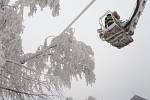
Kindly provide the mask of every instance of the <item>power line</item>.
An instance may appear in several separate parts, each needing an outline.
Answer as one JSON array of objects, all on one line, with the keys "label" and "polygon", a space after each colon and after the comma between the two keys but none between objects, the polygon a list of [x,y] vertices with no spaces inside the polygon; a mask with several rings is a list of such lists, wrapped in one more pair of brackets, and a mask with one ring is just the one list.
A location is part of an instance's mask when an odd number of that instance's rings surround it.
[{"label": "power line", "polygon": [[75,23],[81,16],[93,3],[97,0],[93,0],[84,8],[74,20],[60,33],[63,33]]}]

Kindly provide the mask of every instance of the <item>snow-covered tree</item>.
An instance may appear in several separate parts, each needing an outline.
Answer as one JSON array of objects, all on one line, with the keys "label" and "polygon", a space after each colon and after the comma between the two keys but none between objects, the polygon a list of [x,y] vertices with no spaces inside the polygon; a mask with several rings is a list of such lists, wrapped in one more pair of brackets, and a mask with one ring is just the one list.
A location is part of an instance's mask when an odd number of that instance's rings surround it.
[{"label": "snow-covered tree", "polygon": [[64,100],[73,100],[73,98],[72,97],[68,97]]},{"label": "snow-covered tree", "polygon": [[58,16],[59,15],[59,11],[60,7],[59,0],[18,0],[15,2],[15,6],[19,7],[21,12],[23,13],[24,6],[25,7],[29,7],[30,9],[29,15],[33,15],[36,11],[39,6],[41,8],[41,10],[46,7],[48,6],[52,11],[52,16]]},{"label": "snow-covered tree", "polygon": [[93,72],[94,68],[94,53],[91,48],[91,47],[87,45],[80,41],[77,41],[73,35],[74,33],[71,28],[70,28],[59,35],[55,37],[47,44],[47,37],[44,44],[38,47],[35,53],[29,53],[25,54],[22,49],[22,41],[21,36],[23,33],[24,26],[23,25],[23,11],[24,7],[30,7],[30,14],[32,15],[36,10],[37,4],[42,8],[48,5],[52,10],[54,16],[58,14],[59,8],[59,0],[17,0],[13,5],[9,5],[10,0],[0,0],[0,99],[13,100],[18,100],[31,99],[33,98],[38,99],[42,98],[42,100],[46,99],[50,100],[50,98],[56,97],[60,97],[61,88],[66,87],[71,88],[71,82],[73,78],[85,78],[87,84],[91,84],[95,82],[95,76]]},{"label": "snow-covered tree", "polygon": [[95,97],[91,96],[90,96],[85,100],[97,100]]}]

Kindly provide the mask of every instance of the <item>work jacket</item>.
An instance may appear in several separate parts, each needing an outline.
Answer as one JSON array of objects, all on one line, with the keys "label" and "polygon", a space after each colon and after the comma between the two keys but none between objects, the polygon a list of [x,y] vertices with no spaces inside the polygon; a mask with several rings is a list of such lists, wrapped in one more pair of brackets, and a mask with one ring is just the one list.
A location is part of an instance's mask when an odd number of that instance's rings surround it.
[{"label": "work jacket", "polygon": [[114,21],[111,15],[112,14],[108,14],[105,18],[105,28],[109,27],[110,25],[114,23]]}]

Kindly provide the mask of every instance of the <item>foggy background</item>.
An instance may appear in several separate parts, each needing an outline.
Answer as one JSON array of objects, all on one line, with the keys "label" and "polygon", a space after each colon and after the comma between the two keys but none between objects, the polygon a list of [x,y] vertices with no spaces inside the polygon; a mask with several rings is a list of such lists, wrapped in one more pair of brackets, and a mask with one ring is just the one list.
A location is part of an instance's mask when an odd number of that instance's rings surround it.
[{"label": "foggy background", "polygon": [[[128,100],[135,94],[136,94],[145,98],[150,99],[150,31],[149,33],[150,25],[150,4],[149,0],[148,1],[145,8],[143,13],[139,21],[133,36],[134,42],[120,50],[111,46],[107,43],[100,40],[98,36],[97,30],[99,27],[99,17],[103,14],[108,10],[117,10],[123,20],[128,19],[131,15],[135,6],[136,0],[97,0],[80,18],[72,27],[75,28],[75,36],[77,40],[82,41],[87,44],[91,46],[94,51],[95,55],[95,69],[94,71],[96,75],[96,80],[95,84],[91,87],[91,86],[86,87],[86,82],[83,80],[77,80],[79,81],[74,80],[71,89],[64,89],[64,96],[70,96],[74,98],[74,100],[85,100],[89,96],[93,96],[100,100]],[[91,0],[60,0],[60,15],[54,18],[51,16],[51,12],[48,7],[42,11],[42,12],[38,10],[36,14],[32,17],[27,17],[27,14],[25,12],[25,18],[24,22],[25,28],[24,33],[22,37],[23,41],[23,48],[25,52],[34,52],[40,44],[43,44],[45,38],[50,35],[54,35],[56,36],[61,33],[66,26],[77,16],[80,12]]]}]

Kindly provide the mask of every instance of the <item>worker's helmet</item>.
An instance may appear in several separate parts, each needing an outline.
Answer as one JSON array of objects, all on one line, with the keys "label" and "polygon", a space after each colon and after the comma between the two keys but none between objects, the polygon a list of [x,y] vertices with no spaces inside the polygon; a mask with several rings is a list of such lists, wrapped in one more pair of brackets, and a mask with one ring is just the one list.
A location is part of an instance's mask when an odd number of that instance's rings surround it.
[{"label": "worker's helmet", "polygon": [[107,14],[107,16],[111,16],[111,14]]}]

